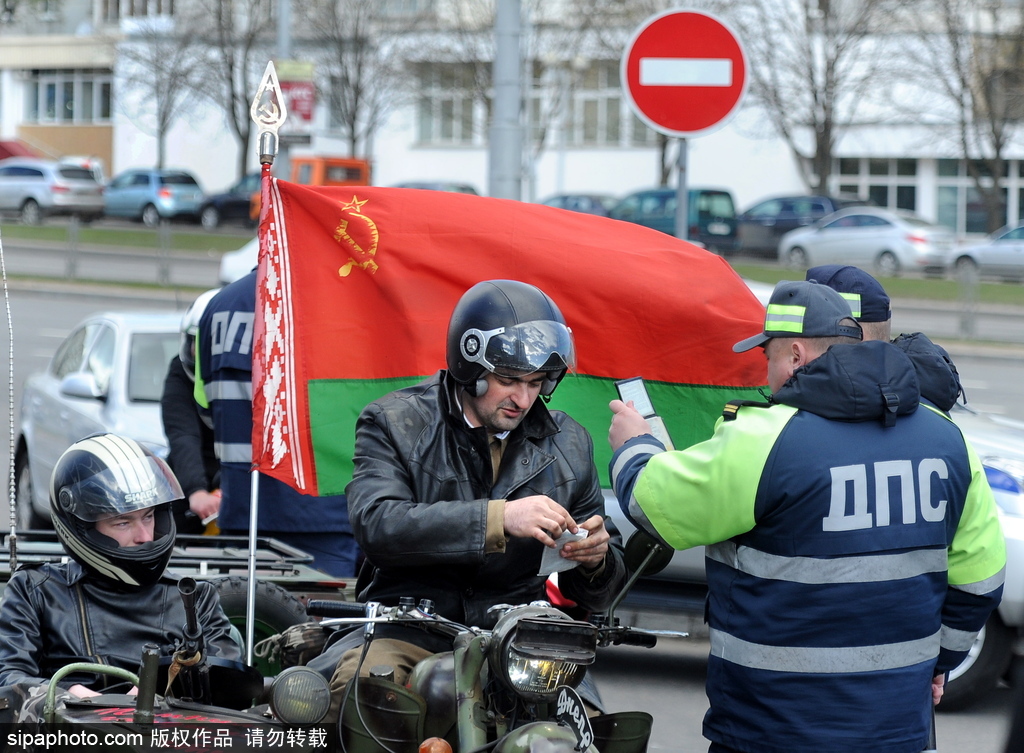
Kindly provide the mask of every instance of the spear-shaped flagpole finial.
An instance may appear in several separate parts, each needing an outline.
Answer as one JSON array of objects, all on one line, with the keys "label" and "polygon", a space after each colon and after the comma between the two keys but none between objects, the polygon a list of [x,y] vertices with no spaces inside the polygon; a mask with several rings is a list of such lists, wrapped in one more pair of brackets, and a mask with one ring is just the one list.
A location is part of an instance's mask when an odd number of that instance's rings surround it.
[{"label": "spear-shaped flagpole finial", "polygon": [[250,109],[251,117],[258,127],[258,143],[259,159],[261,164],[272,164],[278,151],[278,130],[287,117],[286,107],[274,64],[271,60],[268,64]]}]

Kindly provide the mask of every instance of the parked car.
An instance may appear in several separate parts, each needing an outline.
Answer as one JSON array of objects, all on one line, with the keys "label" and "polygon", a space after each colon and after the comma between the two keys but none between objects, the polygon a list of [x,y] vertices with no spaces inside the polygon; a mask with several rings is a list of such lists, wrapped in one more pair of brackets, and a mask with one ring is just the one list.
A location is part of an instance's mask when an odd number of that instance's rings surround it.
[{"label": "parked car", "polygon": [[181,170],[133,169],[121,173],[108,184],[104,192],[104,211],[107,216],[141,220],[146,226],[156,227],[162,219],[186,218],[194,221],[198,216],[199,207],[203,199],[203,192],[196,179],[191,173]]},{"label": "parked car", "polygon": [[463,193],[473,195],[479,195],[478,191],[470,184],[456,182],[440,181],[408,181],[395,184],[393,187],[400,188],[409,188],[434,190]]},{"label": "parked car", "polygon": [[28,376],[23,389],[15,463],[17,516],[19,528],[49,528],[49,480],[56,461],[71,444],[95,432],[106,431],[127,435],[163,458],[167,453],[159,405],[169,362],[179,349],[180,313],[134,313],[113,312],[94,314],[81,321],[61,343],[45,370]]},{"label": "parked car", "polygon": [[253,221],[250,216],[251,195],[260,190],[261,172],[252,172],[223,192],[206,196],[202,201],[199,207],[199,214],[200,224],[206,229],[214,229],[226,222],[240,222],[244,224],[251,225]]},{"label": "parked car", "polygon": [[1011,228],[1004,228],[991,235],[984,243],[954,249],[950,259],[951,265],[959,275],[965,273],[973,275],[992,276],[1019,281],[1024,280],[1024,223]]},{"label": "parked car", "polygon": [[540,202],[543,205],[602,216],[609,216],[609,212],[617,202],[616,197],[605,194],[562,194],[549,197]]},{"label": "parked car", "polygon": [[929,274],[944,274],[955,236],[948,228],[934,224],[909,212],[889,210],[877,207],[864,206],[844,209],[827,216],[812,225],[785,233],[779,245],[779,259],[792,269],[801,270],[817,265],[831,263],[849,264],[872,270],[880,276],[896,276],[905,271],[919,271]]},{"label": "parked car", "polygon": [[[712,252],[728,254],[736,250],[737,245],[735,204],[731,193],[727,190],[711,188],[689,188],[688,193],[688,239],[699,243]],[[610,217],[643,225],[672,235],[676,235],[677,190],[669,188],[659,188],[635,192],[623,198],[609,212]]]},{"label": "parked car", "polygon": [[785,233],[800,227],[808,225],[834,212],[847,207],[870,204],[870,202],[851,195],[830,196],[826,195],[803,195],[774,197],[762,200],[737,216],[738,250],[750,254],[764,255],[774,258],[777,253],[780,240]]},{"label": "parked car", "polygon": [[88,222],[103,215],[103,186],[96,179],[92,171],[80,166],[33,158],[14,157],[0,161],[0,210],[7,213],[16,212],[24,224],[37,225],[50,215],[76,215]]},{"label": "parked car", "polygon": [[226,285],[246,275],[256,266],[258,259],[259,245],[258,238],[254,238],[237,250],[225,253],[221,258],[219,273],[219,280],[221,285]]}]

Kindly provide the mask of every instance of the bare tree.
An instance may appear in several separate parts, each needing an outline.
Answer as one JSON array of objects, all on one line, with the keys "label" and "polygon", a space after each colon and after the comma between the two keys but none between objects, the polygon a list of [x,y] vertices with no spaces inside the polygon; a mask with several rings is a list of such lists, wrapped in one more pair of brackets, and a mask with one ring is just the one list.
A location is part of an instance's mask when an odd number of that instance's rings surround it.
[{"label": "bare tree", "polygon": [[[902,0],[738,0],[723,12],[736,28],[748,57],[749,101],[762,109],[775,132],[786,142],[796,160],[803,180],[810,190],[827,190],[836,144],[842,133],[863,118],[871,99],[891,81],[892,61],[886,44],[894,11]],[[877,110],[869,117],[881,118]]]},{"label": "bare tree", "polygon": [[273,32],[276,28],[275,5],[271,0],[187,0],[176,8],[180,30],[206,48],[200,80],[193,89],[222,110],[238,146],[236,180],[245,175],[253,124],[250,115],[250,105],[272,49]]},{"label": "bare tree", "polygon": [[157,168],[164,169],[166,161],[166,137],[172,125],[184,112],[182,104],[198,83],[198,75],[201,71],[200,56],[191,38],[177,33],[168,17],[143,19],[136,30],[118,49],[122,74],[121,81],[128,90],[133,90],[139,95],[134,110],[136,121],[143,128],[149,127],[157,141]]},{"label": "bare tree", "polygon": [[338,129],[348,144],[350,157],[365,156],[371,150],[373,136],[402,97],[406,80],[405,71],[398,54],[401,38],[410,32],[414,19],[388,16],[383,4],[361,0],[309,0],[300,8],[301,27],[306,30],[306,49],[316,61],[318,88],[328,106],[331,130]]},{"label": "bare tree", "polygon": [[1006,148],[1020,135],[1019,124],[1024,116],[1024,25],[1019,4],[998,1],[978,3],[973,0],[927,0],[917,12],[908,15],[907,23],[915,32],[915,43],[907,46],[908,80],[917,81],[925,94],[915,102],[917,112],[938,126],[935,130],[955,142],[966,163],[967,170],[986,208],[987,232],[994,232],[1006,222],[1006,198],[1000,181],[1006,170]]}]

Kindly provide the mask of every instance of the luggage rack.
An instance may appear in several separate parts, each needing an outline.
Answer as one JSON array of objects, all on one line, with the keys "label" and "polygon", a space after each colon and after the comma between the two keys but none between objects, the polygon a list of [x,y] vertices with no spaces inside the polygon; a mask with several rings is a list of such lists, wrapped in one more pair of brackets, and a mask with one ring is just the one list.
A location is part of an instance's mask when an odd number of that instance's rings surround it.
[{"label": "luggage rack", "polygon": [[[226,575],[246,575],[248,570],[248,538],[244,536],[210,536],[181,534],[177,536],[168,568],[172,572],[202,578],[216,577]],[[332,581],[339,581],[339,587],[345,587],[342,582],[311,567],[312,556],[279,540],[266,537],[256,537],[256,575],[291,589],[304,584],[326,584]],[[54,531],[27,531],[18,533],[17,564],[58,563],[69,559]],[[3,548],[0,552],[0,580],[5,581],[10,577],[9,536],[3,535]]]}]

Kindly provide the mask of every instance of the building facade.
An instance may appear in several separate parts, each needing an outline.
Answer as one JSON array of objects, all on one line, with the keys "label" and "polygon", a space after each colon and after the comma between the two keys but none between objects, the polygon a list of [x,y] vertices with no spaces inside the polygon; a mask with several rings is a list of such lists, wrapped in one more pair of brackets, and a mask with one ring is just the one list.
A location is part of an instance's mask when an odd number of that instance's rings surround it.
[{"label": "building facade", "polygon": [[[19,140],[44,157],[87,156],[100,159],[109,177],[125,169],[156,164],[157,140],[152,108],[138,88],[129,85],[131,71],[124,50],[146,42],[140,31],[158,19],[170,30],[185,0],[53,0],[32,5],[33,11],[0,24],[0,140]],[[598,193],[620,195],[659,183],[663,160],[674,158],[674,144],[663,154],[663,141],[630,112],[620,86],[618,53],[612,45],[581,38],[570,46],[552,36],[545,47],[529,40],[546,19],[525,26],[523,47],[530,59],[523,166],[523,199],[535,201],[556,193]],[[385,116],[359,146],[373,163],[373,183],[383,185],[415,180],[444,180],[470,184],[485,194],[488,182],[489,64],[491,29],[479,28],[457,46],[428,43],[410,32],[389,43],[405,57],[400,85],[392,88]],[[884,206],[909,210],[954,228],[960,236],[983,234],[987,218],[975,185],[954,144],[934,136],[931,125],[905,124],[847,127],[837,146],[830,191],[860,194]],[[719,131],[688,141],[688,184],[730,189],[741,209],[771,195],[807,192],[791,151],[769,128],[762,113],[748,104]],[[221,111],[205,98],[188,97],[165,137],[165,166],[191,170],[208,192],[220,191],[238,179],[238,146]],[[350,155],[353,142],[331,109],[326,91],[336,79],[323,75],[308,145],[291,147],[294,153]],[[1024,148],[1008,145],[1005,175],[998,177],[1006,198],[1007,223],[1024,216]],[[436,12],[441,0],[384,1],[379,6],[399,17]],[[293,58],[319,60],[323,52],[302,28],[295,28]],[[262,42],[266,53],[247,75],[254,88],[277,41],[269,36]],[[255,146],[249,146],[248,166],[256,167]],[[434,39],[444,35],[443,25],[435,27]]]}]

